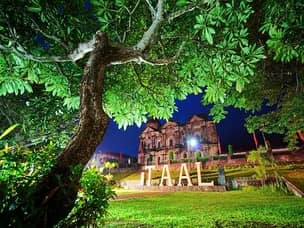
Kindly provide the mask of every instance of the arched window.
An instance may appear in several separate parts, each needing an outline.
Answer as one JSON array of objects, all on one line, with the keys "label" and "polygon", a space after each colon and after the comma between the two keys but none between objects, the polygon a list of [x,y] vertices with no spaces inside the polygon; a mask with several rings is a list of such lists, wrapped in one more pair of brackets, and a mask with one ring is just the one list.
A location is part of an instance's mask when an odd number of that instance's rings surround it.
[{"label": "arched window", "polygon": [[160,148],[161,147],[160,142],[159,140],[158,142],[158,148]]},{"label": "arched window", "polygon": [[155,141],[155,137],[153,135],[152,140],[152,146],[154,149],[156,145]]},{"label": "arched window", "polygon": [[173,140],[171,138],[169,141],[169,146],[172,147],[173,147]]}]

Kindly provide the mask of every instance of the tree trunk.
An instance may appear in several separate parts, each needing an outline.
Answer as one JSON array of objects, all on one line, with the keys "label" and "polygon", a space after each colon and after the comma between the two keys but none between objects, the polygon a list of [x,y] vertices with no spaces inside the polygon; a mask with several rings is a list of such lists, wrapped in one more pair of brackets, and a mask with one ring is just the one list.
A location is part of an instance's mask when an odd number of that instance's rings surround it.
[{"label": "tree trunk", "polygon": [[58,158],[57,163],[47,175],[42,180],[38,185],[37,190],[34,194],[34,204],[32,216],[25,219],[25,223],[30,227],[50,227],[66,217],[72,208],[74,204],[77,195],[79,179],[81,175],[71,178],[71,172],[74,167],[80,164],[84,166],[88,162],[98,145],[101,141],[108,125],[108,117],[104,112],[102,108],[102,101],[103,83],[106,67],[109,60],[106,56],[111,55],[110,47],[105,34],[98,34],[95,48],[91,54],[84,70],[84,73],[80,88],[80,118],[78,130]]},{"label": "tree trunk", "polygon": [[300,130],[297,131],[299,139],[302,141],[304,141],[304,131]]},{"label": "tree trunk", "polygon": [[86,165],[98,145],[101,141],[106,130],[108,122],[108,118],[102,108],[103,83],[105,74],[106,67],[112,63],[118,63],[122,64],[127,61],[138,57],[140,53],[130,48],[118,46],[112,46],[108,41],[107,36],[103,33],[97,33],[95,37],[95,44],[94,49],[91,53],[85,68],[80,88],[80,117],[79,126],[77,131],[61,154],[58,156],[57,163],[43,179],[38,184],[36,189],[29,199],[33,199],[33,202],[26,202],[25,207],[32,207],[29,216],[25,217],[23,223],[25,227],[51,227],[66,217],[73,207],[77,194],[79,181],[81,174],[71,177],[72,170],[78,165]]}]

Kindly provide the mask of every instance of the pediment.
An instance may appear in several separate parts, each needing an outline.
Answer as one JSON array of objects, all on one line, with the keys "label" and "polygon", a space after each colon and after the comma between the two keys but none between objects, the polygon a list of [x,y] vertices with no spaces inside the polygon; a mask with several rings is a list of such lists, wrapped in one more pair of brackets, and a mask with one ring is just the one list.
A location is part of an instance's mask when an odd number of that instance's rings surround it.
[{"label": "pediment", "polygon": [[201,116],[197,115],[193,115],[188,121],[189,123],[194,122],[201,121],[204,120],[202,121],[207,121],[207,118],[200,115]]},{"label": "pediment", "polygon": [[160,133],[158,131],[150,127],[146,127],[146,129],[140,134],[145,134],[153,132],[156,133]]},{"label": "pediment", "polygon": [[164,130],[164,128],[175,127],[179,125],[175,122],[173,121],[169,121],[165,123],[162,127]]}]

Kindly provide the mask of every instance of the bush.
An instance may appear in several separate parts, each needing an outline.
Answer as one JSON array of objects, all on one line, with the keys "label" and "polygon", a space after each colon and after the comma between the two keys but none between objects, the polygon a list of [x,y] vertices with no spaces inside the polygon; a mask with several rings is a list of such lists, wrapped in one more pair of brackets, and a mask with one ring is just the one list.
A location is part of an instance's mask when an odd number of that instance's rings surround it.
[{"label": "bush", "polygon": [[[35,192],[38,181],[45,175],[56,162],[56,157],[59,151],[55,144],[51,143],[38,149],[33,149],[21,148],[8,151],[3,151],[0,155],[0,227],[24,227],[23,221],[26,217],[41,213],[34,206],[33,201],[35,196],[32,194]],[[73,209],[67,218],[59,223],[58,226],[73,226],[87,224],[97,224],[97,220],[101,221],[101,219],[105,214],[108,207],[108,199],[114,196],[115,193],[106,185],[104,178],[98,170],[95,168],[84,171],[80,181],[81,188],[78,194],[77,200]],[[79,166],[72,170],[72,176],[80,174],[83,168]]]},{"label": "bush", "polygon": [[47,145],[39,149],[33,150],[26,148],[19,148],[12,150],[3,152],[0,156],[0,210],[0,226],[21,227],[25,216],[36,212],[31,203],[32,201],[32,194],[35,189],[37,181],[52,167],[55,162],[55,157],[58,151],[54,144],[52,142]]},{"label": "bush", "polygon": [[173,161],[174,159],[174,155],[173,151],[170,151],[169,153],[169,157],[170,161]]},{"label": "bush", "polygon": [[93,226],[100,227],[109,205],[108,200],[112,198],[116,195],[115,193],[109,185],[107,185],[106,181],[103,175],[99,171],[96,167],[91,167],[83,172],[80,182],[81,187],[78,194],[74,207],[66,219],[65,219],[58,224],[59,227],[65,226],[72,227],[89,226]]},{"label": "bush", "polygon": [[219,160],[221,158],[217,155],[214,155],[213,158],[213,160]]},{"label": "bush", "polygon": [[198,161],[205,162],[209,160],[209,157],[207,156],[203,156],[205,157],[201,157]]},{"label": "bush", "polygon": [[196,151],[195,154],[196,160],[199,161],[200,161],[200,160],[202,156],[201,155],[201,151]]}]

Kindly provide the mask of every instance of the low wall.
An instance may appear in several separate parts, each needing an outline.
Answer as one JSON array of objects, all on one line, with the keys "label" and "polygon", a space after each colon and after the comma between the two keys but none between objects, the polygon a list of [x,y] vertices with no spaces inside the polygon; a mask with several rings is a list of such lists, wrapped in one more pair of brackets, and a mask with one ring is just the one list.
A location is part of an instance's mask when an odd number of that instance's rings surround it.
[{"label": "low wall", "polygon": [[[235,166],[248,164],[247,161],[247,152],[243,152],[239,153],[235,153],[232,157],[228,156],[227,157],[226,159],[220,158],[217,160],[209,160],[201,163],[204,168],[214,166],[227,166],[225,165]],[[273,150],[273,151],[272,155],[275,161],[280,162],[297,162],[304,161],[304,150],[302,149],[295,152],[288,151],[288,148],[284,148],[279,150],[280,149]],[[179,169],[182,162],[178,163],[169,163],[170,168],[175,169]],[[184,162],[188,165],[187,166],[188,169],[192,169],[196,168],[195,162]],[[158,169],[163,168],[163,164],[159,164],[154,167]],[[141,170],[143,170],[145,166],[141,166]]]},{"label": "low wall", "polygon": [[209,161],[209,159],[205,164],[206,167],[213,166],[218,166],[233,165],[231,166],[236,165],[242,165],[247,163],[246,158],[238,158],[232,159],[228,158],[227,160],[213,160]]},{"label": "low wall", "polygon": [[289,190],[293,192],[294,194],[295,195],[302,198],[303,196],[304,198],[304,193],[298,188],[293,184],[285,178],[283,176],[282,179]]},{"label": "low wall", "polygon": [[157,191],[171,192],[184,191],[204,192],[222,192],[226,191],[226,187],[224,186],[146,186],[134,185],[132,186],[128,186],[128,189],[140,190]]},{"label": "low wall", "polygon": [[291,153],[293,152],[285,153],[281,153],[273,154],[274,159],[277,161],[285,161],[289,162],[296,161],[304,161],[304,151],[300,152],[302,153]]}]

